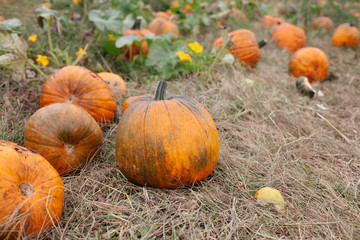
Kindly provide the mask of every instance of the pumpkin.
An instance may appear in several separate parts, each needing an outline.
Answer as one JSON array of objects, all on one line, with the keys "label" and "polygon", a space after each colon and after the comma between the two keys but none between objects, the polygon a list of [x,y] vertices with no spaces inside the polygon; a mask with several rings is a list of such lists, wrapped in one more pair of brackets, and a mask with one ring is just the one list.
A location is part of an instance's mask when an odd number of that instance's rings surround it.
[{"label": "pumpkin", "polygon": [[210,175],[216,165],[219,153],[219,136],[213,120],[205,108],[199,103],[190,97],[181,95],[168,97],[165,98],[166,82],[160,81],[154,98],[147,96],[142,97],[132,104],[124,113],[118,125],[115,142],[115,150],[117,161],[121,171],[127,179],[136,184],[161,188],[179,188],[193,184],[204,179]]},{"label": "pumpkin", "polygon": [[[134,34],[138,35],[140,40],[145,36],[145,35],[153,33],[150,30],[146,29],[140,29],[141,19],[142,18],[137,18],[135,21],[134,26],[130,29],[127,30],[122,33],[125,36]],[[126,46],[121,49],[120,52],[124,57],[127,60],[132,60],[134,56],[135,56],[139,55],[140,51],[139,46],[135,44],[131,44],[130,46]],[[140,46],[142,50],[142,52],[146,55],[149,53],[147,41],[142,41]]]},{"label": "pumpkin", "polygon": [[284,22],[284,20],[282,18],[276,17],[269,15],[265,15],[262,20],[265,26],[268,28],[272,29],[273,27],[278,25]]},{"label": "pumpkin", "polygon": [[170,20],[167,20],[163,18],[155,18],[148,24],[147,28],[157,36],[161,35],[165,33],[172,33],[178,36],[179,36],[179,31],[178,27],[175,23]]},{"label": "pumpkin", "polygon": [[106,85],[108,85],[115,96],[120,97],[121,95],[122,94],[126,93],[126,84],[123,78],[120,76],[116,74],[108,72],[101,72],[97,74],[108,84]]},{"label": "pumpkin", "polygon": [[4,21],[5,20],[1,15],[0,18],[0,22]]},{"label": "pumpkin", "polygon": [[112,121],[115,115],[116,107],[116,101],[114,95],[108,85],[96,74],[84,67],[78,66],[67,66],[58,70],[46,80],[42,88],[42,92],[40,98],[40,106],[43,107],[55,103],[65,102],[69,103],[73,103],[82,107],[98,122],[105,123]]},{"label": "pumpkin", "polygon": [[91,116],[83,109],[73,104],[65,103],[57,103],[40,109],[33,114],[29,119],[25,128],[25,138],[24,142],[26,146],[40,153],[45,159],[49,161],[60,174],[67,174],[73,172],[95,154],[101,146],[103,142],[102,132],[99,126]]},{"label": "pumpkin", "polygon": [[[228,33],[228,37],[231,39],[227,47],[230,53],[239,61],[245,62],[247,64],[252,67],[255,67],[260,60],[261,55],[260,53],[258,44],[255,37],[254,33],[246,29],[241,29]],[[213,44],[213,48],[218,47],[216,48],[221,49],[223,44],[223,38],[217,38]]]},{"label": "pumpkin", "polygon": [[310,82],[321,81],[326,77],[328,73],[328,69],[329,65],[327,56],[323,51],[318,48],[312,47],[306,47],[298,50],[291,56],[289,67],[292,74],[296,77],[304,76],[308,78]]},{"label": "pumpkin", "polygon": [[51,9],[51,4],[49,3],[42,3],[41,6],[46,8]]},{"label": "pumpkin", "polygon": [[123,102],[122,109],[122,113],[124,113],[127,108],[132,104],[141,98],[146,96],[151,97],[151,95],[137,95],[139,96],[134,96],[130,97]]},{"label": "pumpkin", "polygon": [[57,171],[39,154],[29,149],[14,143],[0,140],[0,239],[7,236],[22,239],[26,237],[34,237],[38,234],[57,224],[62,215],[62,211],[64,198],[64,185]]},{"label": "pumpkin", "polygon": [[332,31],[334,27],[333,24],[332,20],[330,18],[323,16],[321,16],[319,17],[314,20],[312,25],[313,29],[319,29],[317,28],[322,27],[324,28],[328,31]]},{"label": "pumpkin", "polygon": [[[191,8],[190,4],[186,4],[183,9],[181,9],[179,10],[185,14],[190,14],[192,11],[192,6]],[[178,1],[176,0],[172,2],[170,6],[170,9],[177,8],[181,7],[180,6]]]},{"label": "pumpkin", "polygon": [[306,36],[304,30],[294,25],[287,23],[282,23],[276,27],[272,34],[272,39],[274,39],[276,43],[279,47],[284,48],[290,51],[295,51],[301,48],[306,46]]},{"label": "pumpkin", "polygon": [[345,23],[340,25],[336,28],[336,29],[332,37],[332,45],[339,47],[343,47],[345,46],[351,48],[355,50],[358,46],[360,41],[359,30],[351,24]]}]

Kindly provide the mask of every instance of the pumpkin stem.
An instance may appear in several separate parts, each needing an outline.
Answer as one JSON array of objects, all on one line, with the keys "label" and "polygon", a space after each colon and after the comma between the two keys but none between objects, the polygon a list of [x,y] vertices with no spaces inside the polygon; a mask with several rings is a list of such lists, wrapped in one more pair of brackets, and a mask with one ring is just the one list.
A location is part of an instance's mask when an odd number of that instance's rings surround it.
[{"label": "pumpkin stem", "polygon": [[22,195],[26,197],[31,197],[33,194],[34,190],[33,186],[29,183],[28,182],[24,182],[20,184],[19,187],[20,190]]},{"label": "pumpkin stem", "polygon": [[137,17],[134,24],[131,29],[133,30],[137,30],[140,29],[141,21],[141,17]]},{"label": "pumpkin stem", "polygon": [[267,41],[268,40],[264,39],[258,42],[259,49],[260,48],[264,47],[267,43]]},{"label": "pumpkin stem", "polygon": [[158,85],[156,91],[156,93],[154,99],[155,100],[165,100],[165,94],[167,86],[167,82],[166,82],[162,80],[158,83]]}]

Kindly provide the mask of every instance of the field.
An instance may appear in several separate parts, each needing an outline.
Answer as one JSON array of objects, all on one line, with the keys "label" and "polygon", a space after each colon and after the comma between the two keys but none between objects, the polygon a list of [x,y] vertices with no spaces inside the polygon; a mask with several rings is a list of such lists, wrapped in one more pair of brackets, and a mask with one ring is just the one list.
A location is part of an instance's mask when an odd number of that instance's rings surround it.
[{"label": "field", "polygon": [[[192,29],[180,29],[181,35],[200,43],[211,60],[192,62],[198,66],[195,70],[185,66],[168,78],[143,64],[142,60],[128,61],[103,51],[101,39],[107,39],[108,33],[98,34],[99,30],[87,17],[92,9],[107,9],[110,1],[87,1],[75,4],[70,1],[53,1],[52,8],[69,19],[62,36],[52,30],[53,48],[60,62],[58,66],[50,55],[46,27],[42,30],[37,24],[35,9],[41,2],[20,0],[0,5],[0,15],[7,19],[17,17],[22,21],[23,29],[21,35],[26,41],[31,34],[39,35],[36,43],[29,42],[28,57],[48,76],[66,64],[63,49],[67,48],[73,62],[76,58],[75,51],[86,46],[87,55],[76,63],[97,72],[112,70],[126,80],[127,92],[117,99],[117,110],[115,119],[110,125],[102,126],[104,143],[99,153],[74,174],[61,177],[65,185],[65,198],[62,217],[59,223],[45,232],[27,239],[233,239],[360,239],[360,72],[359,49],[337,48],[331,45],[331,33],[304,26],[307,38],[306,45],[321,48],[328,56],[330,77],[321,82],[312,84],[313,88],[322,92],[312,99],[300,93],[295,86],[296,79],[289,71],[289,60],[292,53],[277,46],[271,38],[271,30],[265,28],[255,10],[247,11],[248,23],[239,23],[233,20],[222,24],[229,31],[239,28],[247,28],[254,32],[258,40],[268,39],[267,45],[261,49],[261,60],[254,69],[238,62],[227,64],[210,54],[213,41],[225,31],[213,19],[209,26],[197,25]],[[125,99],[133,95],[154,94],[158,80],[166,78],[168,85],[167,96],[185,94],[201,103],[213,117],[220,139],[220,155],[214,172],[203,181],[186,188],[173,190],[137,186],[129,182],[122,174],[117,164],[115,153],[115,137],[118,123],[121,116],[121,105]],[[27,77],[14,81],[8,69],[0,68],[0,139],[24,144],[24,129],[28,119],[38,109],[42,85],[46,79],[28,65]],[[280,191],[286,202],[286,214],[277,213],[271,205],[261,206],[252,196],[264,186],[272,187]],[[300,1],[295,1],[298,6],[296,17],[282,16],[300,26],[316,17],[318,12],[306,12],[307,6],[302,6]],[[332,12],[328,6],[328,14],[332,13],[335,26],[350,18],[348,12],[351,7]],[[36,61],[36,54],[48,55],[51,63],[44,68]],[[166,10],[170,4],[165,1],[149,1],[155,10]],[[267,6],[270,13],[277,7],[275,1],[268,1]],[[317,1],[307,3],[316,5]]]}]

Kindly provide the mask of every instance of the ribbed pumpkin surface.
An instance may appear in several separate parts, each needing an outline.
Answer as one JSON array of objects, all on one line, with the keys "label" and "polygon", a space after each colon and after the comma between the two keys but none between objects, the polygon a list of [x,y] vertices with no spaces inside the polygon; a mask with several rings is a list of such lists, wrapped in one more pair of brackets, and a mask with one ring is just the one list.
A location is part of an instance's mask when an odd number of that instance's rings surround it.
[{"label": "ribbed pumpkin surface", "polygon": [[360,36],[358,35],[359,31],[357,28],[347,23],[338,26],[335,31],[332,38],[332,43],[334,46],[341,47],[348,47],[354,49],[358,47],[360,40]]},{"label": "ribbed pumpkin surface", "polygon": [[276,27],[271,37],[275,40],[276,44],[282,48],[288,49],[290,51],[295,51],[301,48],[306,46],[306,36],[304,30],[294,25],[287,23],[282,23]]}]

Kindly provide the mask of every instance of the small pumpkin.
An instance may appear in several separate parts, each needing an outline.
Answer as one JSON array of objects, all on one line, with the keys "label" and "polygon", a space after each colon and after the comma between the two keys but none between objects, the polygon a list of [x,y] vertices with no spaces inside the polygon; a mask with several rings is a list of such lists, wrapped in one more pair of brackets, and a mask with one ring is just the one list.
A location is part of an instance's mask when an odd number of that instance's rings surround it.
[{"label": "small pumpkin", "polygon": [[116,74],[108,72],[101,72],[97,74],[108,84],[106,85],[108,85],[115,96],[119,97],[123,94],[126,93],[126,84],[123,78],[120,76]]},{"label": "small pumpkin", "polygon": [[276,27],[272,34],[272,39],[274,39],[276,43],[279,47],[284,48],[290,51],[295,51],[301,48],[306,46],[306,36],[304,30],[294,25],[287,23],[283,22],[285,23],[282,23]]},{"label": "small pumpkin", "polygon": [[179,32],[178,26],[173,22],[171,20],[167,20],[163,18],[155,18],[148,24],[147,28],[157,36],[161,35],[165,33],[172,33],[178,36],[179,36],[180,33]]},{"label": "small pumpkin", "polygon": [[359,31],[356,27],[351,24],[345,23],[340,25],[336,28],[336,29],[332,37],[332,45],[339,47],[347,47],[351,48],[355,50],[358,46],[360,41],[360,36],[358,35]]},{"label": "small pumpkin", "polygon": [[42,3],[41,6],[46,8],[51,9],[52,5],[51,7],[51,4],[46,2],[47,3]]},{"label": "small pumpkin", "polygon": [[[256,40],[254,33],[249,30],[245,29],[241,29],[228,33],[228,37],[231,39],[228,45],[228,49],[231,54],[239,61],[244,62],[250,66],[255,67],[260,60],[261,55],[259,50],[259,46]],[[223,38],[217,38],[213,44],[213,48],[218,47],[216,48],[221,49],[223,44]]]},{"label": "small pumpkin", "polygon": [[96,153],[101,146],[103,142],[102,132],[99,126],[91,116],[83,109],[73,104],[65,103],[56,103],[40,109],[33,114],[29,119],[25,128],[25,136],[24,145],[40,153],[45,159],[49,161],[60,174],[68,174],[74,171]]},{"label": "small pumpkin", "polygon": [[1,15],[0,18],[0,22],[4,21],[5,20]]},{"label": "small pumpkin", "polygon": [[328,59],[325,53],[321,49],[313,47],[307,47],[297,50],[291,57],[289,66],[290,70],[295,77],[305,76],[309,79],[310,83],[317,81],[321,81],[327,76],[329,64]]},{"label": "small pumpkin", "polygon": [[58,70],[46,80],[42,88],[42,92],[40,98],[40,106],[43,107],[51,104],[64,102],[73,103],[82,107],[98,122],[105,123],[111,122],[115,116],[116,106],[116,101],[114,95],[108,85],[96,74],[84,67],[78,66],[67,66]]},{"label": "small pumpkin", "polygon": [[282,18],[274,16],[269,15],[265,15],[262,20],[265,26],[268,28],[272,29],[273,27],[278,25],[284,22],[284,20]]},{"label": "small pumpkin", "polygon": [[313,29],[319,29],[317,28],[321,27],[325,28],[328,32],[332,31],[334,27],[332,20],[329,18],[324,16],[320,16],[314,20],[312,25]]},{"label": "small pumpkin", "polygon": [[138,100],[142,98],[147,96],[151,97],[151,95],[137,95],[139,96],[134,96],[130,97],[123,102],[122,109],[122,113],[124,113],[127,108],[132,104]]},{"label": "small pumpkin", "polygon": [[57,224],[62,214],[64,195],[64,185],[57,171],[39,154],[29,149],[8,141],[0,140],[0,239],[8,237],[13,237],[18,239],[31,238]]},{"label": "small pumpkin", "polygon": [[[135,21],[134,26],[130,29],[127,30],[122,33],[125,36],[134,34],[138,35],[140,40],[145,36],[145,35],[153,33],[150,30],[146,29],[140,29],[141,19],[142,18],[137,18]],[[132,46],[126,46],[121,49],[120,52],[124,57],[127,60],[132,60],[134,56],[136,56],[140,54],[140,50],[138,45],[134,44],[130,45]],[[140,46],[142,50],[142,52],[146,55],[149,53],[147,41],[142,41]]]},{"label": "small pumpkin", "polygon": [[117,161],[121,171],[127,179],[136,184],[161,188],[179,188],[193,184],[204,179],[210,175],[216,165],[219,153],[219,136],[213,120],[208,112],[201,104],[187,96],[178,95],[165,98],[166,82],[160,81],[154,98],[147,96],[142,97],[132,104],[124,113],[118,125],[115,142],[115,150]]}]

